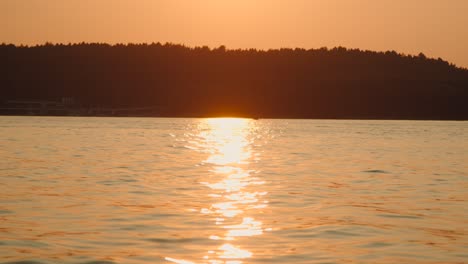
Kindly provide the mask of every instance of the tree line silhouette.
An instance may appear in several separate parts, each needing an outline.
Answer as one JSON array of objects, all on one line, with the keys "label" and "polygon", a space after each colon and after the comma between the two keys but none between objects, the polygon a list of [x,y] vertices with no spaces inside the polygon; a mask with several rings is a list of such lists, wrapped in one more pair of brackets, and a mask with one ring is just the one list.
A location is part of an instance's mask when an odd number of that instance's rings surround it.
[{"label": "tree line silhouette", "polygon": [[56,100],[63,97],[71,97],[84,106],[123,107],[158,106],[162,116],[238,116],[288,118],[366,118],[389,119],[468,119],[468,69],[460,68],[441,59],[428,58],[422,53],[417,56],[400,54],[394,51],[378,52],[348,49],[342,47],[313,49],[229,50],[222,46],[212,49],[206,46],[192,48],[175,44],[115,44],[83,43],[66,45],[45,43],[37,46],[18,46],[7,44],[0,44],[0,95],[2,100]]}]

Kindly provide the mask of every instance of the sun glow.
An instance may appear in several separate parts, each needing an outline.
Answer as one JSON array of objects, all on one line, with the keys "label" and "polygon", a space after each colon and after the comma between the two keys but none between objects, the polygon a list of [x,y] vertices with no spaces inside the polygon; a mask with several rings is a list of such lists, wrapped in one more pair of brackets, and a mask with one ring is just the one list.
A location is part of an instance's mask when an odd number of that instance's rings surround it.
[{"label": "sun glow", "polygon": [[249,168],[253,161],[252,135],[253,120],[232,118],[205,119],[208,129],[202,134],[209,149],[209,156],[205,162],[212,165],[211,173],[215,176],[213,182],[202,183],[212,190],[211,197],[218,197],[219,201],[211,205],[211,208],[205,208],[204,214],[211,214],[215,216],[215,224],[222,228],[220,234],[214,234],[209,237],[213,240],[231,241],[231,243],[221,245],[211,257],[218,258],[218,261],[229,259],[229,262],[242,263],[242,259],[253,257],[253,253],[234,244],[237,237],[249,237],[263,234],[262,222],[249,216],[249,211],[266,207],[268,202],[261,199],[268,193],[257,190],[264,182],[253,175],[257,172]]},{"label": "sun glow", "polygon": [[[230,118],[218,118],[214,119],[207,119],[206,122],[211,128],[211,133],[207,135],[206,140],[212,146],[211,151],[212,155],[205,161],[207,162],[222,166],[230,164],[238,164],[245,163],[251,156],[251,152],[247,147],[249,143],[245,136],[247,135],[250,121],[248,119]],[[214,168],[220,170],[225,168]],[[228,170],[231,167],[227,167]]]},{"label": "sun glow", "polygon": [[[262,221],[258,218],[263,210],[268,207],[267,194],[261,187],[266,182],[257,176],[259,172],[256,168],[255,163],[261,160],[259,153],[255,153],[254,146],[255,135],[254,130],[258,129],[256,121],[250,119],[230,118],[202,119],[197,126],[198,133],[191,135],[190,145],[186,148],[206,155],[205,160],[199,165],[206,168],[206,181],[201,182],[210,192],[206,195],[213,201],[210,206],[199,210],[200,215],[208,216],[213,225],[213,232],[206,238],[215,241],[219,241],[218,245],[207,253],[203,258],[202,263],[236,263],[241,264],[245,259],[253,257],[254,253],[245,248],[240,239],[261,235],[272,229],[265,228]],[[165,259],[177,263],[190,263],[183,260],[171,259]]]}]

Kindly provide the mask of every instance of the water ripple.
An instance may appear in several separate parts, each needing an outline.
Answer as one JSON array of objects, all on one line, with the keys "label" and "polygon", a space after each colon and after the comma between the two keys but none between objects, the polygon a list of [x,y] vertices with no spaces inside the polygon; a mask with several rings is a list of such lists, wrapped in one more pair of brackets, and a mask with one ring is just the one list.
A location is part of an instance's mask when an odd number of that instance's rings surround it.
[{"label": "water ripple", "polygon": [[62,263],[68,264],[219,263],[299,263],[466,263],[468,235],[466,230],[468,178],[467,162],[468,122],[319,120],[180,119],[158,118],[0,117],[0,157],[0,263],[35,264]]}]

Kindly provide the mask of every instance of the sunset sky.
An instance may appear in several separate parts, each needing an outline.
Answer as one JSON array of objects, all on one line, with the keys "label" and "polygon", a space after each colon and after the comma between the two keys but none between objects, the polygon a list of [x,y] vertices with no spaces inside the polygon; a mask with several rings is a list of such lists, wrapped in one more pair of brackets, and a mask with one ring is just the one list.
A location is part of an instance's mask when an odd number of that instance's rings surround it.
[{"label": "sunset sky", "polygon": [[460,66],[468,67],[468,4],[468,0],[197,0],[4,0],[0,0],[0,42],[19,44],[38,44],[46,42],[62,43],[77,42],[137,43],[144,42],[170,42],[196,46],[207,45],[213,47],[225,45],[229,48],[257,48],[264,49],[286,47],[318,48],[324,46],[330,47],[339,46],[375,50],[395,50],[402,53],[417,54],[421,51],[430,57],[441,57]]}]

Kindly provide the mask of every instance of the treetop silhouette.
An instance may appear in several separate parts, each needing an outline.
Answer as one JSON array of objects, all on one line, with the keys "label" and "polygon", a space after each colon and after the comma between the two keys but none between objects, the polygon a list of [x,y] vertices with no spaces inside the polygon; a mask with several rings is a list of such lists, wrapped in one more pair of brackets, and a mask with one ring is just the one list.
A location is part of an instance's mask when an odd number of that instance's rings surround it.
[{"label": "treetop silhouette", "polygon": [[377,118],[412,119],[468,119],[468,70],[449,63],[440,58],[428,58],[422,53],[416,56],[400,54],[394,51],[378,52],[340,47],[312,49],[288,48],[265,50],[247,49],[227,49],[224,45],[216,48],[202,47],[189,47],[172,43],[130,44],[80,43],[75,44],[46,44],[36,46],[17,46],[9,44],[0,44],[0,76],[1,86],[0,95],[2,100],[57,100],[64,97],[71,97],[82,106],[127,107],[158,106],[162,116],[216,116],[225,115],[286,118]]}]

